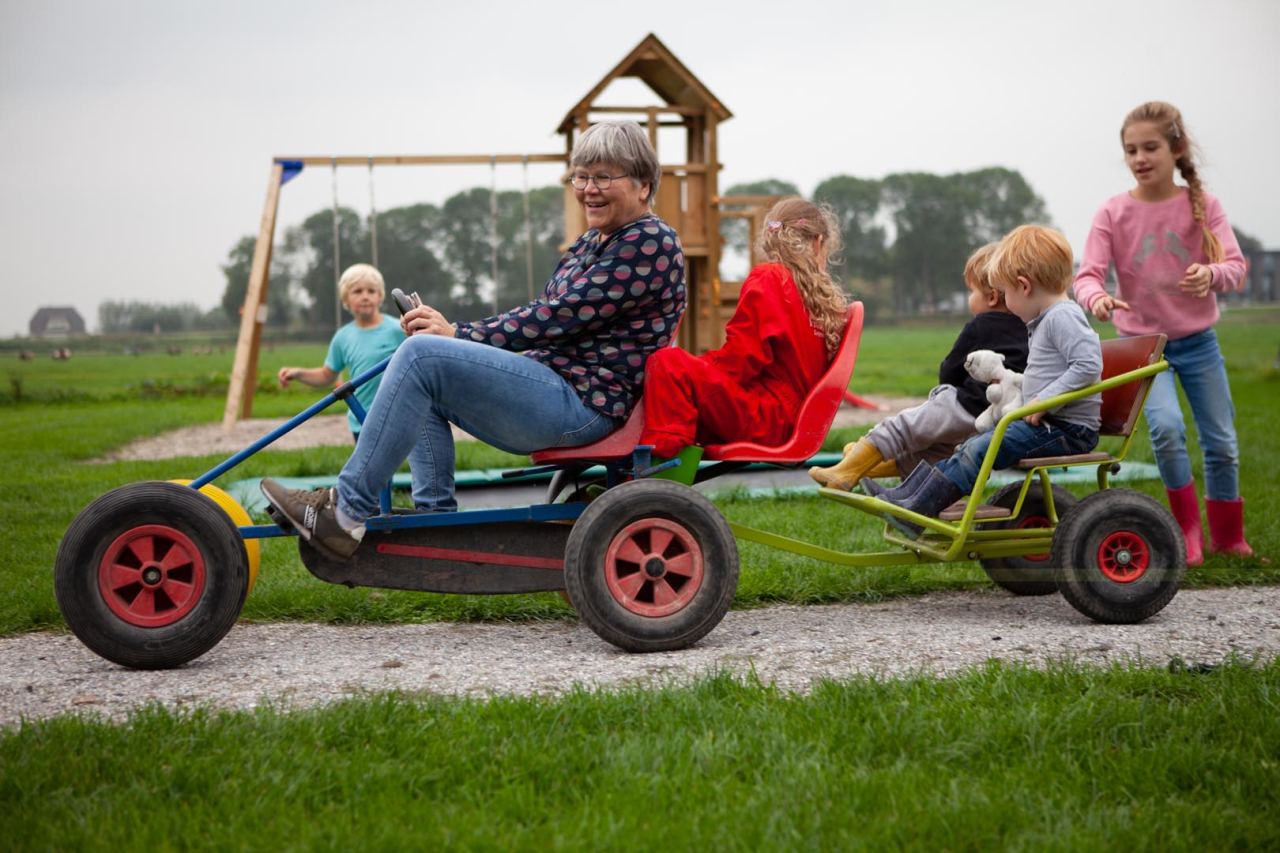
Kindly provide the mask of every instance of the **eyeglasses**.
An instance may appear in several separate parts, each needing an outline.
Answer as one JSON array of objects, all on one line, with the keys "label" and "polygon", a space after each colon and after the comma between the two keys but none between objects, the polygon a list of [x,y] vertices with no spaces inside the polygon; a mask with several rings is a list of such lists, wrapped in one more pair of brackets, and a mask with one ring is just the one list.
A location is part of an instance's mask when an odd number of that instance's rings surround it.
[{"label": "eyeglasses", "polygon": [[567,180],[576,190],[585,190],[589,183],[594,183],[597,188],[602,191],[608,190],[613,181],[624,179],[628,175],[622,175],[612,176],[604,174],[595,175],[575,174]]}]

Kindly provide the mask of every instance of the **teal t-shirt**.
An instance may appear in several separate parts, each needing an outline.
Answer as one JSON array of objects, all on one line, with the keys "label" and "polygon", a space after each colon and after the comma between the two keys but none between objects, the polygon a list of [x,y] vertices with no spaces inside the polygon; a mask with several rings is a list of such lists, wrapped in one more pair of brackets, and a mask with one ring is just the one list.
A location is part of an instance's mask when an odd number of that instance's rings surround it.
[{"label": "teal t-shirt", "polygon": [[[353,322],[346,324],[336,332],[331,342],[324,365],[336,373],[341,373],[344,369],[348,371],[348,378],[353,378],[373,367],[393,353],[405,336],[398,321],[390,316],[383,314],[381,324],[372,328],[360,328]],[[378,376],[356,389],[355,395],[367,412],[371,405],[382,377]],[[359,432],[361,425],[354,413],[348,411],[349,426],[353,432]]]}]

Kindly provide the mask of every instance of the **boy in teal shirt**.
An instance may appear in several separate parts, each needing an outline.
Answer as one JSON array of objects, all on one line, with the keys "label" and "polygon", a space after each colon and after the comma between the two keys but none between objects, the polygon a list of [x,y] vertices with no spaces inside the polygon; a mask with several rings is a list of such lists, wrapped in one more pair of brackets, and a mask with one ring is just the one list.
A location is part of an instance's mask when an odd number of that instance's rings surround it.
[{"label": "boy in teal shirt", "polygon": [[[370,264],[355,264],[344,271],[339,282],[339,293],[342,304],[355,319],[338,330],[331,341],[324,365],[315,368],[282,367],[277,374],[282,388],[294,380],[316,387],[331,387],[345,368],[350,377],[355,377],[371,368],[393,353],[405,336],[398,320],[380,312],[380,306],[385,297],[385,285],[381,273]],[[355,396],[367,412],[375,398],[381,375],[355,389]],[[361,424],[353,412],[348,412],[348,420],[352,434],[358,439]]]}]

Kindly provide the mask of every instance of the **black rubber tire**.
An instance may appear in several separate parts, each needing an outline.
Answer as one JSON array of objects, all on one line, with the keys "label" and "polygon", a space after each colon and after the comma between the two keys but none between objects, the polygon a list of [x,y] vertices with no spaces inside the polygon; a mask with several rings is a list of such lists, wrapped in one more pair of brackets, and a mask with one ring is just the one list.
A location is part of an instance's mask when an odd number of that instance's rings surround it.
[{"label": "black rubber tire", "polygon": [[[73,521],[60,544],[54,566],[55,595],[62,614],[75,635],[96,654],[123,666],[139,669],[167,669],[193,661],[218,643],[237,621],[248,590],[248,559],[240,531],[216,503],[193,488],[168,482],[142,482],[119,487],[91,502]],[[114,580],[111,564],[136,561],[138,548],[154,552],[153,563],[160,563],[164,581],[145,591],[142,584]],[[146,594],[153,613],[129,612]],[[129,566],[123,576],[145,578],[147,562],[139,570]],[[191,587],[185,602],[167,595],[168,591]]]},{"label": "black rubber tire", "polygon": [[[576,523],[567,543],[564,566],[567,594],[583,622],[605,641],[632,653],[683,649],[705,636],[723,619],[736,592],[739,570],[737,543],[726,521],[713,504],[694,489],[672,481],[647,479],[625,483],[609,490],[592,502]],[[638,564],[632,573],[623,553],[629,543],[639,542],[641,549],[658,547],[649,535],[671,536],[669,544],[660,549],[667,558],[648,555],[645,567]],[[626,604],[617,590],[620,586],[637,584],[635,596]],[[678,561],[699,574],[680,574],[674,567]],[[668,613],[644,613],[658,610],[679,604],[680,608]],[[645,573],[650,566],[664,574],[657,578]],[[658,598],[664,595],[675,597],[664,606]]]},{"label": "black rubber tire", "polygon": [[[979,562],[992,582],[1015,595],[1024,596],[1037,596],[1055,594],[1058,590],[1049,553],[1037,559],[1026,557],[985,558]],[[989,527],[996,529],[1008,529],[1032,526],[1045,527],[1048,521],[1041,482],[1031,483],[1021,511],[1017,516]],[[1059,520],[1063,519],[1078,502],[1076,496],[1064,488],[1051,485],[1055,507]],[[1023,483],[1017,481],[1002,488],[992,497],[991,504],[1013,510]]]},{"label": "black rubber tire", "polygon": [[1167,508],[1149,496],[1125,489],[1108,489],[1084,497],[1060,523],[1053,539],[1052,562],[1057,571],[1059,591],[1076,610],[1096,621],[1113,624],[1139,623],[1163,609],[1176,594],[1186,570],[1185,544],[1180,529]]}]

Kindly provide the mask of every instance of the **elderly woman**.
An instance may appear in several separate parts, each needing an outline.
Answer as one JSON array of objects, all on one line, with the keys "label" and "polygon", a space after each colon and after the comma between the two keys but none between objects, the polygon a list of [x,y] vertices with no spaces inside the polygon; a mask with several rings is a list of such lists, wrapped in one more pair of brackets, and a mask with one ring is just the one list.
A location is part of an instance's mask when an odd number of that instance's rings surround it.
[{"label": "elderly woman", "polygon": [[363,425],[355,451],[340,473],[337,489],[290,490],[267,478],[261,485],[267,498],[321,553],[344,560],[357,550],[366,519],[379,512],[378,492],[412,451],[413,503],[423,511],[455,511],[453,423],[489,444],[514,453],[594,442],[619,427],[639,398],[647,356],[669,343],[686,305],[683,253],[676,233],[650,210],[660,177],[658,161],[643,129],[631,122],[604,122],[582,133],[571,154],[569,179],[590,229],[564,254],[538,300],[475,323],[452,323],[428,305],[412,309],[401,318],[407,337],[395,353]]}]

